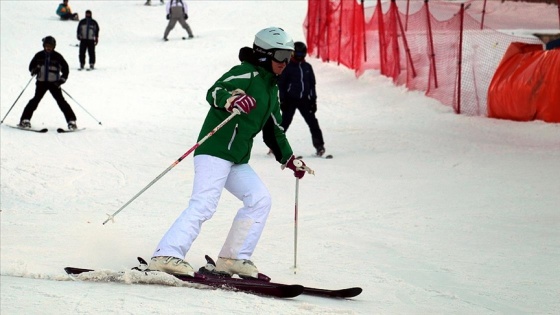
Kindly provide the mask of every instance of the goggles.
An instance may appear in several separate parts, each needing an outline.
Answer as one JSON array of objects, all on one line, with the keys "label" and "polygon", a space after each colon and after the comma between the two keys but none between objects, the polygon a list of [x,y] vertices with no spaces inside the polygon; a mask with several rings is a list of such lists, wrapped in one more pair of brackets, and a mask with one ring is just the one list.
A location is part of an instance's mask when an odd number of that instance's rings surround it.
[{"label": "goggles", "polygon": [[288,63],[292,55],[292,51],[291,50],[287,50],[279,49],[278,50],[274,50],[270,53],[272,53],[272,58],[275,62],[282,63]]}]

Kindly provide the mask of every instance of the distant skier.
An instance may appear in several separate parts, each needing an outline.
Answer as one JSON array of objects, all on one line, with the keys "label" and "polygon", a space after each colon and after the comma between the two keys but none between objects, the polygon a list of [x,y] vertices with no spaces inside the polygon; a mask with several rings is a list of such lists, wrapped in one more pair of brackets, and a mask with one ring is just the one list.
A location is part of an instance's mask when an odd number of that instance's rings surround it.
[{"label": "distant skier", "polygon": [[92,17],[92,12],[88,9],[85,14],[86,17],[79,22],[77,29],[77,39],[80,40],[79,53],[80,69],[84,69],[85,61],[85,54],[87,49],[89,59],[89,63],[90,69],[94,69],[94,67],[96,60],[95,48],[98,43],[99,37],[99,31],[100,29],[98,24]]},{"label": "distant skier", "polygon": [[166,6],[167,18],[169,21],[164,33],[163,39],[168,42],[168,36],[170,32],[175,26],[178,21],[183,28],[187,31],[189,39],[194,37],[191,29],[189,25],[186,21],[188,18],[188,11],[186,3],[181,0],[170,0]]},{"label": "distant skier", "polygon": [[[146,6],[150,6],[151,4],[151,0],[147,0],[145,4]],[[160,0],[160,3],[163,4],[164,4],[164,0]]]},{"label": "distant skier", "polygon": [[62,20],[79,20],[79,17],[77,13],[72,13],[72,11],[69,5],[68,4],[68,0],[63,0],[63,2],[59,4],[58,9],[57,7],[56,14],[61,17],[59,18]]},{"label": "distant skier", "polygon": [[312,139],[312,143],[316,150],[316,155],[323,156],[325,152],[323,136],[319,124],[318,120],[315,115],[317,108],[316,80],[312,66],[305,60],[307,49],[306,45],[302,42],[296,42],[294,45],[294,54],[286,68],[283,72],[278,81],[279,92],[282,114],[282,126],[286,132],[293,119],[296,109],[299,111],[310,129]]},{"label": "distant skier", "polygon": [[207,92],[206,98],[210,107],[199,135],[199,140],[236,111],[241,112],[199,146],[194,153],[194,164],[195,174],[190,202],[188,206],[168,230],[157,246],[148,268],[178,274],[193,274],[194,270],[184,258],[200,232],[202,224],[214,215],[224,188],[242,202],[242,206],[237,212],[216,264],[215,271],[231,275],[235,274],[248,277],[257,277],[258,271],[250,259],[263,231],[271,206],[270,192],[249,163],[254,137],[262,131],[267,130],[264,140],[269,147],[273,149],[277,161],[294,172],[295,177],[302,178],[308,169],[303,161],[295,158],[286,136],[278,124],[281,119],[276,82],[277,76],[284,70],[293,50],[293,42],[290,36],[280,28],[270,27],[256,33],[252,52],[242,64],[234,66],[219,78]]},{"label": "distant skier", "polygon": [[24,128],[31,128],[30,121],[34,112],[37,108],[41,100],[47,91],[49,91],[57,103],[64,115],[68,125],[68,129],[77,129],[76,121],[76,117],[72,109],[63,96],[60,86],[66,82],[69,74],[69,67],[63,56],[54,50],[56,46],[56,41],[54,37],[50,36],[46,36],[42,41],[44,50],[37,53],[32,59],[29,65],[29,70],[32,75],[36,75],[36,88],[34,97],[27,104],[21,116],[18,126]]}]

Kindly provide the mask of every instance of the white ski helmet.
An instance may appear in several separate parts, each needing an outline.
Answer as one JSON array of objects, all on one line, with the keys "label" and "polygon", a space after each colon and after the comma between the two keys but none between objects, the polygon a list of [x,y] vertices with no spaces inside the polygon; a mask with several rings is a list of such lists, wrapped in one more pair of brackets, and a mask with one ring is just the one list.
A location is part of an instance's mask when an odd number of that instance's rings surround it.
[{"label": "white ski helmet", "polygon": [[255,35],[254,46],[266,51],[276,49],[289,50],[294,51],[294,42],[292,38],[281,28],[277,27],[270,27],[264,29],[260,31]]}]

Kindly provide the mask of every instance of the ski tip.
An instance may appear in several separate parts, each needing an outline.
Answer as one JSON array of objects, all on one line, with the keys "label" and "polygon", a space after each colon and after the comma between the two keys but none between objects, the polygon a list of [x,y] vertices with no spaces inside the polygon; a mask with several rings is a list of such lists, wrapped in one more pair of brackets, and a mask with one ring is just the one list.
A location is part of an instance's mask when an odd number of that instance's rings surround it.
[{"label": "ski tip", "polygon": [[148,265],[147,261],[141,257],[137,257],[137,259],[141,265]]},{"label": "ski tip", "polygon": [[57,133],[69,133],[81,131],[86,129],[85,128],[81,128],[70,130],[61,128],[57,128]]},{"label": "ski tip", "polygon": [[292,298],[300,295],[304,293],[305,287],[301,285],[285,285],[281,287],[280,286],[281,295],[280,293],[279,297],[286,298]]},{"label": "ski tip", "polygon": [[354,288],[349,288],[341,290],[342,296],[344,298],[351,298],[357,296],[361,294],[363,290],[359,287],[352,287]]},{"label": "ski tip", "polygon": [[214,260],[208,255],[205,255],[205,257],[207,264],[210,264],[215,266],[216,264]]},{"label": "ski tip", "polygon": [[82,273],[94,271],[95,270],[89,269],[78,268],[72,267],[65,267],[64,269],[67,274],[70,275],[77,275]]},{"label": "ski tip", "polygon": [[16,129],[27,131],[35,132],[40,133],[44,133],[48,132],[48,129],[46,128],[38,129],[28,128],[20,127],[16,125],[16,126],[5,124],[9,127]]}]

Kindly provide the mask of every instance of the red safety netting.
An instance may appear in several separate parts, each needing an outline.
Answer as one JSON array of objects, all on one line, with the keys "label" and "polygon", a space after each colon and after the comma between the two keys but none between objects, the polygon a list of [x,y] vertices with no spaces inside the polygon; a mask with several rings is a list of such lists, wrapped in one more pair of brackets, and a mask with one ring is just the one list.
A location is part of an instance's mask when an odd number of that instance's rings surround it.
[{"label": "red safety netting", "polygon": [[456,112],[472,115],[487,115],[486,103],[488,87],[502,56],[511,42],[539,43],[538,39],[517,37],[486,28],[482,29],[481,21],[464,12],[471,6],[480,5],[479,1],[469,2],[463,5],[445,2],[395,1],[384,3],[378,0],[375,6],[364,7],[360,1],[348,0],[314,0],[308,2],[308,15],[304,23],[310,55],[314,55],[325,61],[337,62],[355,70],[357,77],[370,69],[375,69],[394,80],[395,84],[402,84],[413,90],[425,91],[426,95],[433,97],[454,108]]}]

